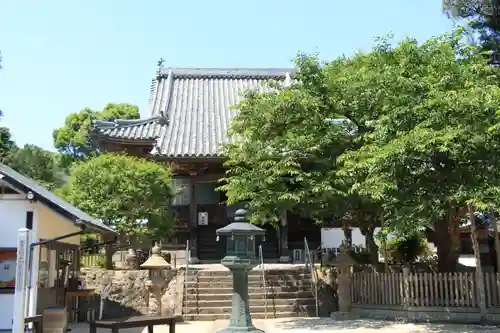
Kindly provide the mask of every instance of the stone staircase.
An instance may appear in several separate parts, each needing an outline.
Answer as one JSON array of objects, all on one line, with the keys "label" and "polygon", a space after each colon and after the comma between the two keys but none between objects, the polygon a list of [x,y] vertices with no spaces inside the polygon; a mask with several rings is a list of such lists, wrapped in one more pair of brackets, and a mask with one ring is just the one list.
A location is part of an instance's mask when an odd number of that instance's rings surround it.
[{"label": "stone staircase", "polygon": [[[250,308],[253,318],[260,319],[266,318],[297,317],[315,316],[315,302],[311,274],[307,269],[296,267],[265,270],[266,282],[266,289],[264,287],[260,270],[254,270],[249,273],[249,296]],[[231,311],[232,291],[232,274],[228,271],[201,270],[197,271],[190,270],[185,285],[187,296],[183,304],[183,312],[186,320],[204,320],[229,319]]]}]

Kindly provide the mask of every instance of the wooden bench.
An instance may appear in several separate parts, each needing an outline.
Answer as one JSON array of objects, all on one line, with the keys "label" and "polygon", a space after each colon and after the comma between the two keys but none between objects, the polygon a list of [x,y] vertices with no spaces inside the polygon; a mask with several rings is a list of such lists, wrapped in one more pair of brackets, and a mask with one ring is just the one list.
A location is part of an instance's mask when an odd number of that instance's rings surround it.
[{"label": "wooden bench", "polygon": [[148,329],[148,333],[153,333],[153,327],[159,325],[169,325],[169,333],[175,333],[175,324],[179,317],[146,316],[134,316],[132,317],[128,317],[116,319],[104,320],[90,321],[90,333],[96,333],[98,328],[104,328],[111,329],[112,333],[118,333],[120,329],[134,328],[138,328],[146,326]]}]

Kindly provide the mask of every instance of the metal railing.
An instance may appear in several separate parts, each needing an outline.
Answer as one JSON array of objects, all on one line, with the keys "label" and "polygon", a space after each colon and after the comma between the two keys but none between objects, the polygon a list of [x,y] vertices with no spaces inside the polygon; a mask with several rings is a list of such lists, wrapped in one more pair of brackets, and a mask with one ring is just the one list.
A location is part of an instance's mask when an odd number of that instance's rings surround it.
[{"label": "metal railing", "polygon": [[318,291],[318,279],[316,269],[313,261],[311,257],[311,253],[309,247],[306,236],[305,238],[304,236],[304,250],[305,254],[304,255],[306,268],[310,267],[310,271],[312,279],[313,288],[315,303],[316,312],[316,316],[319,317],[319,312]]},{"label": "metal railing", "polygon": [[186,243],[185,256],[185,262],[186,268],[185,266],[184,285],[184,293],[183,297],[184,301],[184,318],[186,318],[188,314],[188,305],[187,294],[188,296],[187,289],[189,284],[188,283],[189,257],[190,253],[189,248],[189,241],[188,239]]},{"label": "metal railing", "polygon": [[268,317],[267,312],[267,303],[268,305],[267,296],[267,289],[265,273],[265,268],[264,264],[263,251],[262,245],[263,244],[259,245],[259,257],[260,261],[261,277],[263,284],[264,289],[265,309],[265,319],[269,318]]}]

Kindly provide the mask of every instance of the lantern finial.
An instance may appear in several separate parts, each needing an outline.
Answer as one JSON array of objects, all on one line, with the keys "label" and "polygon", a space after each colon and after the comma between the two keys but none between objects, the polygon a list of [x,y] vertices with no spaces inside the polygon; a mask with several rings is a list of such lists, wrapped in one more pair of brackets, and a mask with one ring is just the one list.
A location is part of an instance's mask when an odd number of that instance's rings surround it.
[{"label": "lantern finial", "polygon": [[161,249],[158,244],[159,243],[155,243],[154,247],[151,250],[152,255],[161,255]]},{"label": "lantern finial", "polygon": [[239,209],[235,211],[234,222],[247,223],[248,221],[247,217],[247,213],[248,213],[246,209]]}]

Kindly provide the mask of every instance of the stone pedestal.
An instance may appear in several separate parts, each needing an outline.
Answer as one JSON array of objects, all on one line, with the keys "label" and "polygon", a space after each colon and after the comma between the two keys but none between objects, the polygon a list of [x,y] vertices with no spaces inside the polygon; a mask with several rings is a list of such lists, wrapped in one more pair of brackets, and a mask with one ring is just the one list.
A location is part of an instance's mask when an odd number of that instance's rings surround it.
[{"label": "stone pedestal", "polygon": [[233,285],[232,308],[230,320],[228,328],[218,332],[232,332],[236,331],[253,332],[263,332],[253,326],[249,305],[248,296],[248,273],[246,268],[238,268],[236,269],[231,269],[233,276]]},{"label": "stone pedestal", "polygon": [[264,333],[264,331],[257,328],[253,325],[250,310],[248,296],[248,273],[251,268],[257,265],[241,264],[236,258],[232,264],[226,256],[226,262],[223,261],[224,266],[228,267],[232,273],[233,277],[233,291],[231,315],[228,328],[218,331],[217,333],[251,332],[258,333]]},{"label": "stone pedestal", "polygon": [[339,273],[336,281],[337,283],[337,291],[339,308],[337,313],[331,316],[335,316],[340,317],[343,319],[350,317],[350,314],[352,302],[351,296],[352,274],[352,269],[355,264],[355,260],[348,254],[346,246],[341,246],[341,251],[339,255],[333,260],[332,265],[337,267]]},{"label": "stone pedestal", "polygon": [[351,296],[351,285],[352,281],[351,277],[350,268],[349,266],[341,266],[340,269],[340,273],[337,279],[337,284],[338,288],[337,295],[338,293],[339,312],[346,313],[350,311],[352,303]]}]

